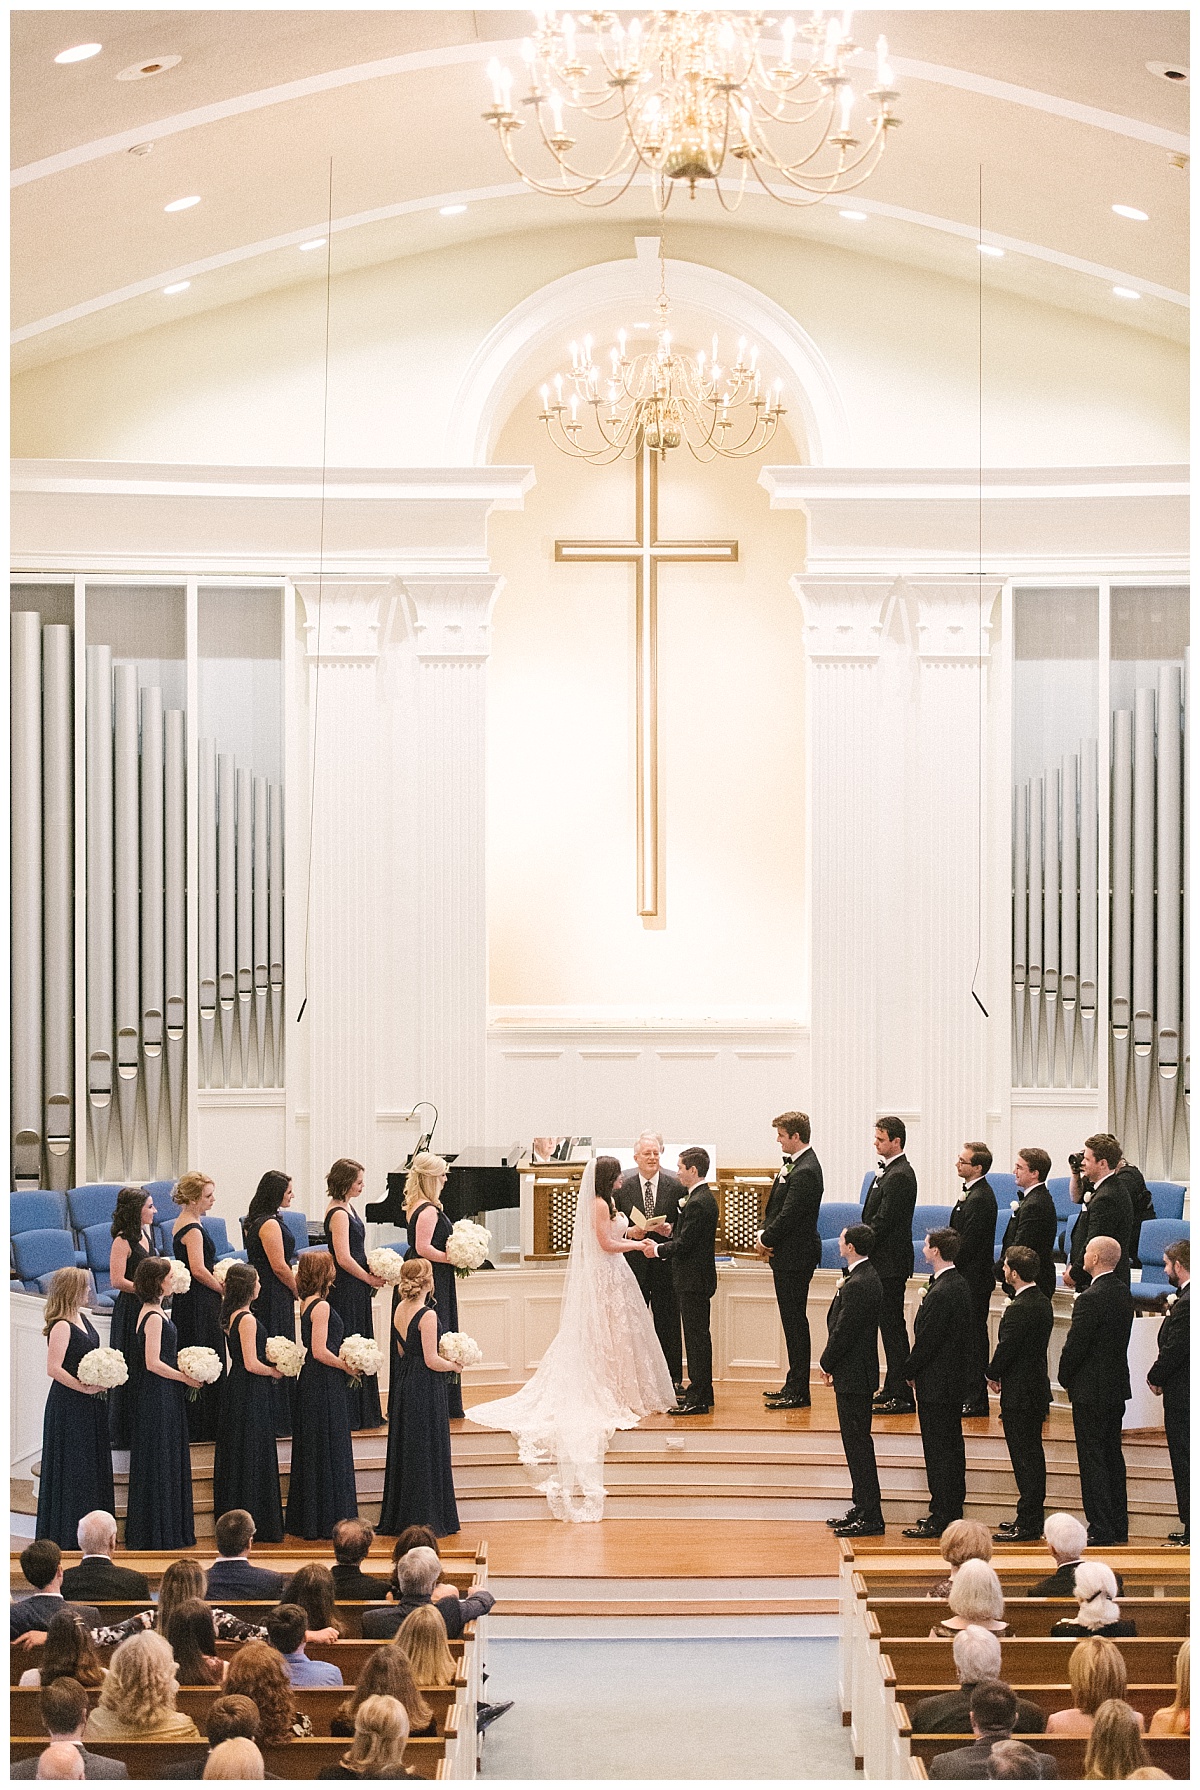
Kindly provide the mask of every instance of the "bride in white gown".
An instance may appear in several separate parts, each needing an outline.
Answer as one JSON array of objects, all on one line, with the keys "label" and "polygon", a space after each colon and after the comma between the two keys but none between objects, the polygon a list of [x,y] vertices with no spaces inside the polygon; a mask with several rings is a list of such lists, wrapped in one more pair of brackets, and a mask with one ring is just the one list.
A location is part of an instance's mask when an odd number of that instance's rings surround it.
[{"label": "bride in white gown", "polygon": [[602,1156],[587,1165],[581,1182],[558,1331],[530,1380],[513,1396],[471,1406],[466,1415],[484,1428],[510,1431],[516,1437],[521,1461],[530,1466],[552,1466],[551,1475],[540,1484],[553,1515],[564,1522],[600,1521],[604,1503],[603,1457],[614,1430],[634,1428],[643,1416],[667,1411],[676,1403],[672,1380],[643,1295],[623,1255],[642,1250],[642,1244],[624,1240],[629,1220],[615,1209],[612,1192],[621,1169],[615,1158]]}]

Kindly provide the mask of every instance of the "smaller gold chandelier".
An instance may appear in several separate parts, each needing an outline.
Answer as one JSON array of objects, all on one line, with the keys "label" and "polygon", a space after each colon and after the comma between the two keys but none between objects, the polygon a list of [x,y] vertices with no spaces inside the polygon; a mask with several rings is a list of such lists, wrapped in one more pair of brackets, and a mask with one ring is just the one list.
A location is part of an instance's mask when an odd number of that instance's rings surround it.
[{"label": "smaller gold chandelier", "polygon": [[713,337],[711,359],[703,349],[693,355],[682,353],[672,341],[664,272],[657,305],[657,349],[630,357],[624,328],[609,351],[607,372],[593,359],[593,336],[570,345],[571,369],[542,387],[539,417],[554,445],[569,455],[601,465],[636,455],[642,446],[664,460],[668,451],[685,444],[695,459],[744,458],[770,443],[785,412],[781,379],[765,386],[758,364],[758,350],[741,337],[732,366],[721,365],[717,335]]}]

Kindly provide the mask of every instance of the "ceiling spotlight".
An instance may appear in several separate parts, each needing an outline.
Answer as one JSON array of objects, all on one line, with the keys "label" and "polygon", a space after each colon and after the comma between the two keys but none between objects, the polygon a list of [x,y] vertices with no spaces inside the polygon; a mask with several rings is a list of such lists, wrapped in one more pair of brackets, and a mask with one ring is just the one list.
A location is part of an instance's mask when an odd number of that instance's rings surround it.
[{"label": "ceiling spotlight", "polygon": [[468,210],[465,204],[458,203],[446,205],[439,208],[441,216],[446,217],[456,216],[464,213]]},{"label": "ceiling spotlight", "polygon": [[1003,258],[1005,251],[1001,248],[994,245],[980,242],[977,247],[979,253],[994,258]]},{"label": "ceiling spotlight", "polygon": [[164,205],[164,211],[168,213],[182,212],[199,204],[201,200],[199,195],[193,195],[174,200]]},{"label": "ceiling spotlight", "polygon": [[862,221],[866,221],[868,215],[858,210],[839,210],[839,216],[845,220],[857,222]]},{"label": "ceiling spotlight", "polygon": [[128,153],[135,156],[143,157],[149,154],[153,151],[154,145],[153,141],[148,141],[130,146]]},{"label": "ceiling spotlight", "polygon": [[1112,293],[1122,299],[1135,300],[1139,299],[1141,295],[1137,290],[1122,286],[1113,286]]},{"label": "ceiling spotlight", "polygon": [[53,59],[58,64],[69,64],[82,61],[90,58],[101,52],[103,46],[98,43],[85,43],[63,51]]},{"label": "ceiling spotlight", "polygon": [[1158,61],[1148,61],[1145,66],[1151,74],[1175,84],[1188,84],[1191,71],[1177,63]]},{"label": "ceiling spotlight", "polygon": [[120,71],[115,78],[123,82],[148,78],[175,67],[181,62],[182,57],[177,54],[150,58],[140,63],[132,65]]},{"label": "ceiling spotlight", "polygon": [[191,284],[190,280],[184,280],[170,285],[163,289],[163,294],[169,296],[178,294],[187,290]]},{"label": "ceiling spotlight", "polygon": [[326,246],[327,239],[321,238],[311,240],[298,245],[301,252],[307,252],[316,250]]},{"label": "ceiling spotlight", "polygon": [[1111,208],[1114,213],[1120,217],[1134,221],[1148,221],[1148,214],[1138,208],[1122,204],[1114,203]]}]

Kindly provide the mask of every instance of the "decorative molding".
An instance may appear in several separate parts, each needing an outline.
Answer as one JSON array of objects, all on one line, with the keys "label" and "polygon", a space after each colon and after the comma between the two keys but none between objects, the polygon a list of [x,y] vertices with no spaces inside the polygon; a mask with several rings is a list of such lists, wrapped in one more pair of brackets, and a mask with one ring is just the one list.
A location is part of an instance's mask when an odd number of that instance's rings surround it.
[{"label": "decorative molding", "polygon": [[385,630],[396,597],[392,580],[362,583],[336,579],[311,580],[298,579],[294,585],[303,603],[307,659],[311,663],[370,666],[379,658],[381,632]]},{"label": "decorative molding", "polygon": [[994,607],[1003,585],[995,579],[969,579],[913,582],[907,579],[903,581],[903,591],[916,607],[917,656],[923,661],[936,660],[977,664],[988,657]]},{"label": "decorative molding", "polygon": [[805,646],[808,662],[874,661],[879,655],[896,584],[891,578],[855,583],[840,579],[809,578],[801,573],[788,580],[805,616]]},{"label": "decorative molding", "polygon": [[489,574],[448,579],[429,575],[414,575],[401,578],[416,642],[417,659],[421,661],[486,661],[491,651],[491,616],[505,582],[503,576]]}]

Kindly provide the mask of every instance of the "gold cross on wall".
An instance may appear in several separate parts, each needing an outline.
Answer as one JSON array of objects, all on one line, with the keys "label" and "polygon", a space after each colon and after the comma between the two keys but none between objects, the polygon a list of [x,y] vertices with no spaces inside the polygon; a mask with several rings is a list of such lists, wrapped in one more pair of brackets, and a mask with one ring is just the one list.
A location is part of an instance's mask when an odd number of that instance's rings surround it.
[{"label": "gold cross on wall", "polygon": [[555,541],[556,561],[622,563],[635,566],[635,614],[637,713],[636,761],[637,779],[637,870],[638,914],[644,918],[657,918],[660,909],[658,811],[657,695],[657,614],[658,570],[660,563],[737,562],[738,541],[662,541],[658,533],[658,455],[640,446],[636,461],[636,538],[631,541]]}]

